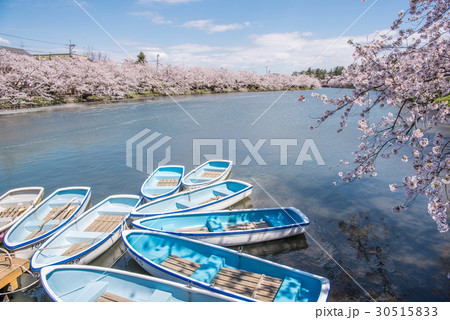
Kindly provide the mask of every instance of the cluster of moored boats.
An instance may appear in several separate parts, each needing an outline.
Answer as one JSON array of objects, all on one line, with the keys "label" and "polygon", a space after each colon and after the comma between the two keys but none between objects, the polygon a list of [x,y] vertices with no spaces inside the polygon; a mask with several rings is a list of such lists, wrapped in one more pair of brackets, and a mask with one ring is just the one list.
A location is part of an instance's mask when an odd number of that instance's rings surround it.
[{"label": "cluster of moored boats", "polygon": [[[49,296],[56,301],[268,301],[280,302],[326,301],[330,288],[329,280],[323,277],[266,260],[225,247],[268,241],[287,237],[302,233],[309,224],[309,220],[300,210],[291,207],[236,209],[228,209],[250,195],[253,185],[241,181],[228,179],[233,164],[228,160],[214,160],[206,162],[185,175],[183,166],[163,166],[156,169],[142,185],[141,195],[112,195],[86,211],[91,195],[91,187],[60,188],[42,200],[44,189],[39,187],[12,189],[0,197],[0,236],[5,247],[17,257],[29,259],[32,271],[39,272],[42,285]],[[120,237],[123,241],[131,257],[153,277],[110,268],[87,265],[111,247]]]}]

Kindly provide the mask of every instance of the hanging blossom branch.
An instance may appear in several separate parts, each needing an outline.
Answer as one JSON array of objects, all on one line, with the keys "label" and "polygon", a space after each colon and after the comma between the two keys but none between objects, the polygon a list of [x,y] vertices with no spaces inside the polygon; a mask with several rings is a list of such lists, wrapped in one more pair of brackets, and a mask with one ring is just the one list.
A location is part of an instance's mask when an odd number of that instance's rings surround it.
[{"label": "hanging blossom branch", "polygon": [[[404,177],[401,185],[391,184],[389,190],[396,192],[403,188],[406,196],[405,204],[394,207],[395,212],[406,210],[420,194],[428,197],[428,213],[435,221],[440,232],[448,232],[447,211],[449,205],[448,196],[450,160],[450,147],[448,133],[449,115],[450,107],[447,99],[442,99],[450,94],[450,87],[449,0],[411,0],[409,9],[405,12],[401,11],[397,20],[393,21],[390,32],[364,45],[351,43],[355,47],[354,58],[355,62],[345,71],[342,81],[354,85],[353,94],[334,99],[316,93],[312,95],[336,107],[332,110],[327,110],[318,121],[318,126],[332,116],[342,112],[339,133],[346,127],[349,114],[359,113],[358,127],[363,133],[359,149],[353,153],[355,166],[353,170],[346,173],[339,173],[343,181],[350,182],[367,175],[376,176],[376,159],[380,157],[388,159],[392,156],[404,151],[402,158],[403,163],[411,164],[414,170],[414,175]],[[394,114],[390,112],[375,121],[370,120],[371,111],[375,108],[386,108],[386,106],[399,108]],[[375,95],[374,101],[370,98]]]}]

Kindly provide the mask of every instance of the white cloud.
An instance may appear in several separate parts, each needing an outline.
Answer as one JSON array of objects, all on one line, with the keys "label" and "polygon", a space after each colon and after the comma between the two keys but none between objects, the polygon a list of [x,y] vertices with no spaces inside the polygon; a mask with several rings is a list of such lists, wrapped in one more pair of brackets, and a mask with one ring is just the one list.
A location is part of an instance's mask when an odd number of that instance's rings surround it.
[{"label": "white cloud", "polygon": [[240,30],[250,26],[249,22],[240,23],[226,24],[214,24],[214,20],[210,19],[204,20],[195,20],[186,22],[181,26],[190,29],[196,29],[200,30],[205,31],[209,34],[219,32],[223,32],[233,30]]},{"label": "white cloud", "polygon": [[10,41],[6,39],[0,38],[0,44],[8,44],[9,46],[10,42]]},{"label": "white cloud", "polygon": [[187,67],[194,66],[226,67],[232,70],[238,70],[242,69],[264,73],[267,67],[272,72],[289,74],[295,71],[305,70],[309,67],[331,69],[338,65],[347,66],[353,62],[352,55],[355,49],[347,43],[351,39],[357,42],[364,42],[373,38],[376,33],[354,37],[349,37],[321,39],[311,39],[309,34],[305,35],[299,32],[288,32],[286,33],[272,33],[252,36],[250,44],[242,46],[222,47],[188,43],[181,45],[167,47],[168,60],[174,64],[181,64]]},{"label": "white cloud", "polygon": [[129,14],[133,16],[146,18],[152,21],[152,23],[157,24],[170,24],[173,22],[171,21],[166,19],[157,13],[156,12],[148,11],[141,11],[139,12],[130,12]]},{"label": "white cloud", "polygon": [[302,32],[301,35],[305,37],[309,37],[314,35],[314,33],[312,32]]},{"label": "white cloud", "polygon": [[350,38],[359,44],[375,38],[375,33],[353,37],[318,39],[300,32],[286,32],[284,33],[271,33],[251,36],[247,44],[235,46],[214,46],[206,44],[188,43],[165,46],[139,43],[133,46],[135,51],[142,51],[146,54],[148,61],[154,61],[158,53],[160,63],[178,65],[186,67],[202,66],[218,68],[223,67],[232,70],[243,70],[254,71],[258,73],[265,73],[267,67],[271,72],[290,74],[295,71],[305,70],[310,67],[330,69],[340,65],[347,66],[353,62],[352,55],[355,49],[347,43]]},{"label": "white cloud", "polygon": [[223,49],[220,47],[211,47],[213,46],[194,44],[187,43],[185,44],[172,46],[168,48],[170,51],[175,52],[187,52],[191,53],[210,52]]}]

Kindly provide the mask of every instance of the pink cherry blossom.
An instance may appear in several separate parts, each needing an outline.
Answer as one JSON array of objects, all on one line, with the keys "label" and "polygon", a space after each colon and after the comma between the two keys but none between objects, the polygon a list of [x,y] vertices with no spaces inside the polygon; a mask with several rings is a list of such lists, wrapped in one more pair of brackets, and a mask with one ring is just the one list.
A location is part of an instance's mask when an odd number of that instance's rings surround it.
[{"label": "pink cherry blossom", "polygon": [[[373,176],[376,159],[380,156],[386,159],[397,158],[396,154],[403,148],[411,148],[412,161],[404,154],[401,161],[411,166],[415,174],[410,177],[405,177],[402,184],[406,197],[405,204],[394,207],[395,213],[404,210],[413,203],[417,196],[424,195],[428,197],[428,213],[436,224],[440,232],[448,232],[447,211],[449,204],[448,186],[450,165],[450,144],[449,137],[443,133],[450,122],[450,109],[447,99],[438,99],[450,95],[450,43],[448,35],[450,28],[450,3],[446,0],[411,0],[409,9],[399,13],[389,32],[382,34],[365,44],[350,43],[355,47],[354,63],[343,73],[342,77],[334,79],[333,84],[340,87],[354,86],[353,94],[334,99],[320,97],[336,108],[325,112],[323,117],[318,120],[318,125],[336,114],[342,113],[341,123],[345,122],[350,114],[359,114],[358,129],[365,133],[360,137],[361,143],[358,151],[354,152],[355,168],[351,174],[341,178],[349,183],[367,174]],[[390,112],[377,118],[372,110],[384,108],[389,105]],[[399,187],[390,183],[390,191],[397,191]],[[336,131],[342,132],[342,124]]]}]

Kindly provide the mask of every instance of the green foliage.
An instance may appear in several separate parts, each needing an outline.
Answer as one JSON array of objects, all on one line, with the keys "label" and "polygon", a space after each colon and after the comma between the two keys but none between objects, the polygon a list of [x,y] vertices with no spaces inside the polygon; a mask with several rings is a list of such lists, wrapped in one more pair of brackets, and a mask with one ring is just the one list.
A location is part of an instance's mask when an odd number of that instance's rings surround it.
[{"label": "green foliage", "polygon": [[136,63],[146,63],[146,58],[145,54],[141,51],[137,56],[137,60]]},{"label": "green foliage", "polygon": [[438,103],[439,102],[448,101],[446,102],[450,103],[450,94],[445,96],[444,96],[437,99],[434,101]]},{"label": "green foliage", "polygon": [[334,68],[329,70],[317,68],[318,69],[312,69],[311,67],[306,70],[305,70],[298,72],[297,71],[293,73],[293,77],[298,75],[303,74],[314,77],[320,80],[324,80],[331,77],[336,76],[342,75],[342,73],[345,68],[342,66],[338,66]]}]

